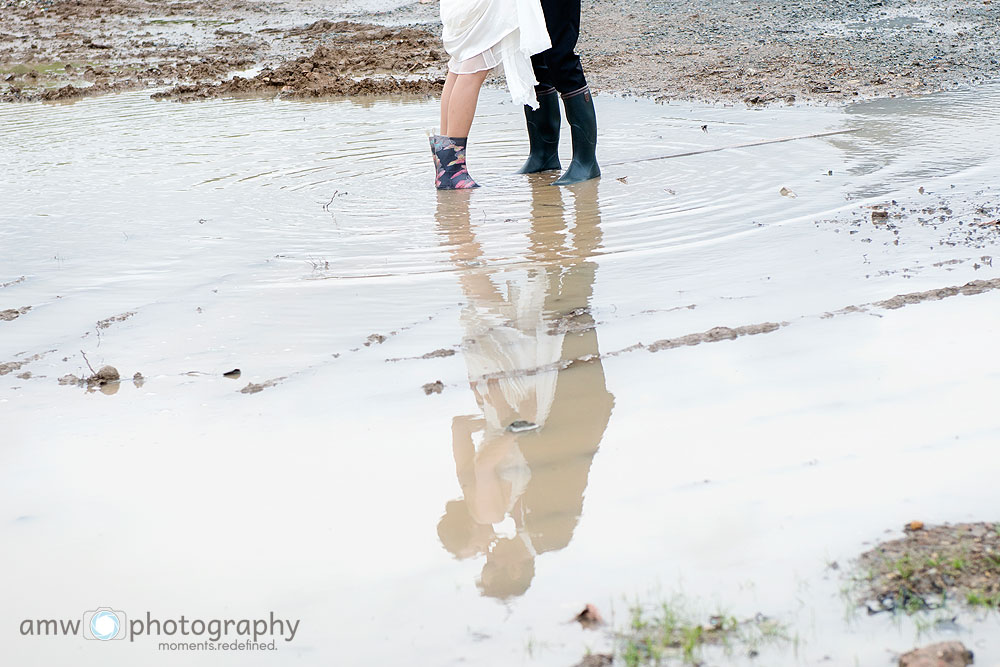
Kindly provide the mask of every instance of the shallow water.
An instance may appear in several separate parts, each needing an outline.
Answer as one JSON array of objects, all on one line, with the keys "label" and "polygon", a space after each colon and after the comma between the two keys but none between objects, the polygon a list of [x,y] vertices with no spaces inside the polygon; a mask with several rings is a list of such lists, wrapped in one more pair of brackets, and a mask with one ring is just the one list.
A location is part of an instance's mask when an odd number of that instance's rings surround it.
[{"label": "shallow water", "polygon": [[[605,178],[569,189],[550,187],[553,175],[513,176],[525,146],[520,114],[496,91],[485,92],[471,144],[471,170],[485,187],[470,193],[435,193],[426,139],[437,113],[433,101],[213,101],[187,105],[151,102],[142,92],[61,105],[1,107],[0,285],[0,308],[32,308],[0,328],[0,363],[43,356],[0,378],[4,590],[19,603],[2,613],[8,632],[24,618],[70,618],[107,603],[135,615],[254,618],[271,611],[303,622],[278,659],[328,664],[570,664],[609,641],[567,622],[587,601],[623,619],[628,597],[654,600],[681,590],[706,608],[773,615],[788,624],[798,642],[764,652],[766,664],[869,663],[949,631],[918,637],[912,623],[851,615],[829,561],[843,563],[907,521],[995,520],[998,497],[990,465],[1000,429],[994,406],[1000,363],[989,353],[1000,327],[997,292],[824,318],[846,306],[999,276],[983,259],[996,249],[940,242],[977,204],[997,204],[999,86],[915,99],[865,103],[845,109],[746,110],[599,98]],[[15,637],[0,649],[9,662],[155,662],[155,640],[115,643]],[[953,223],[906,226],[902,234],[832,222],[892,198],[919,207],[946,196],[960,214]],[[146,380],[105,393],[56,384],[64,373],[88,374],[81,353]],[[655,352],[634,347],[707,329],[786,322],[772,333]],[[960,633],[984,664],[1000,661],[997,620],[963,613]],[[637,163],[630,160],[839,130],[855,133]],[[270,379],[277,383],[249,396],[238,390]],[[421,387],[437,380],[444,391],[426,396]],[[191,665],[220,659],[190,653]],[[99,320],[134,312],[102,329]]]}]

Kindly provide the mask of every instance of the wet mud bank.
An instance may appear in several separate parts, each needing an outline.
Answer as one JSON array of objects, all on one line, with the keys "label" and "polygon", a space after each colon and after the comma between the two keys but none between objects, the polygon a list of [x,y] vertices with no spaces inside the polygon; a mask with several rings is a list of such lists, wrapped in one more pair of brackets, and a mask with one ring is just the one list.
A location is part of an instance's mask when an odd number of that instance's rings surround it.
[{"label": "wet mud bank", "polygon": [[[412,30],[404,31],[411,41],[400,38],[400,33],[382,28],[354,31],[358,24],[340,24],[342,31],[346,25],[353,37],[359,32],[383,36],[320,47],[310,55],[301,57],[273,68],[266,67],[252,79],[236,76],[220,83],[183,84],[152,95],[153,99],[171,99],[185,101],[215,97],[246,95],[276,96],[288,99],[316,97],[353,97],[399,95],[428,95],[439,93],[443,86],[444,78],[397,78],[391,73],[425,71],[439,60],[439,52],[429,48],[427,36]],[[393,40],[393,48],[388,51],[379,44],[384,37]]]},{"label": "wet mud bank", "polygon": [[423,94],[439,91],[445,67],[438,37],[422,28],[385,27],[362,21],[310,20],[310,11],[320,16],[324,11],[317,5],[300,12],[298,3],[260,5],[240,2],[197,2],[164,4],[139,0],[86,1],[64,0],[9,2],[0,17],[0,101],[59,101],[138,89],[174,86],[156,98],[185,100],[245,94],[293,97]]},{"label": "wet mud bank", "polygon": [[914,521],[906,526],[904,537],[884,542],[866,552],[859,558],[857,575],[863,602],[869,614],[885,612],[916,612],[964,605],[1000,611],[1000,523],[981,523],[926,525],[919,521]]},{"label": "wet mud bank", "polygon": [[[0,101],[62,100],[151,87],[180,86],[167,96],[179,100],[248,93],[298,96],[433,92],[445,70],[436,3],[396,1],[371,6],[346,0],[334,4],[283,0],[262,4],[232,0],[199,0],[166,4],[139,0],[4,0],[0,20]],[[756,105],[835,102],[923,93],[992,80],[1000,74],[997,53],[1000,19],[991,2],[859,0],[843,3],[761,3],[701,2],[641,3],[584,1],[584,23],[580,46],[594,90],[640,95],[662,100],[698,100]],[[250,76],[229,82],[235,72],[267,70],[281,73],[281,80]]]}]

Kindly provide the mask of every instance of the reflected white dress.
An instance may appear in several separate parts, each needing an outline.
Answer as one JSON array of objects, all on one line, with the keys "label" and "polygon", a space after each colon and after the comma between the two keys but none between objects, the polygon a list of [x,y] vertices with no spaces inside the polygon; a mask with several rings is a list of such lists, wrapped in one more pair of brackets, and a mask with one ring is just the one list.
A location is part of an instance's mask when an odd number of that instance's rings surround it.
[{"label": "reflected white dress", "polygon": [[450,71],[460,74],[489,70],[502,64],[513,103],[539,107],[533,86],[537,85],[529,57],[551,48],[550,40],[539,0],[441,0],[440,7],[443,30],[444,47],[451,57],[448,66]]},{"label": "reflected white dress", "polygon": [[[542,272],[530,272],[521,283],[508,282],[506,298],[488,301],[472,297],[462,316],[465,333],[465,356],[470,384],[485,418],[483,444],[503,438],[511,421],[516,418],[544,427],[555,398],[565,333],[550,332],[551,323],[545,319],[544,306],[549,283],[546,274]],[[499,477],[512,485],[507,513],[524,492],[531,478],[531,468],[513,439],[511,449],[497,469]]]}]

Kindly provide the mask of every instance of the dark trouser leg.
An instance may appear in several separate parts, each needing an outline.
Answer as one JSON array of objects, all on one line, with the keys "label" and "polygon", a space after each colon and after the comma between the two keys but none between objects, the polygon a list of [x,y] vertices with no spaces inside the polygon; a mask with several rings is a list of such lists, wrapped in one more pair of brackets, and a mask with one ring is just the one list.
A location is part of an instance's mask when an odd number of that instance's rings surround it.
[{"label": "dark trouser leg", "polygon": [[581,89],[587,85],[579,57],[575,52],[580,30],[580,0],[540,0],[552,45],[550,49],[532,59],[536,76],[540,83],[554,87],[561,93],[565,94]]},{"label": "dark trouser leg", "polygon": [[566,172],[555,184],[566,185],[598,177],[601,173],[596,158],[597,127],[596,113],[579,57],[575,52],[580,26],[580,0],[540,0],[553,47],[532,59],[535,73],[541,85],[553,87],[561,93],[573,139],[573,160]]}]

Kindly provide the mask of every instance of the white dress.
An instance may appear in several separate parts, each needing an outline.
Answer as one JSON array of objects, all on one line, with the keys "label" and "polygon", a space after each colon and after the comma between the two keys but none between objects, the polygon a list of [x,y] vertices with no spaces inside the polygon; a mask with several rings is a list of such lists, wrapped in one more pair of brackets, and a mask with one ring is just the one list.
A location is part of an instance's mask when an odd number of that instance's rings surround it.
[{"label": "white dress", "polygon": [[533,86],[537,85],[529,57],[550,48],[551,44],[539,0],[441,0],[440,7],[443,29],[444,49],[452,56],[448,66],[450,71],[460,74],[489,70],[502,64],[513,103],[539,107]]}]

